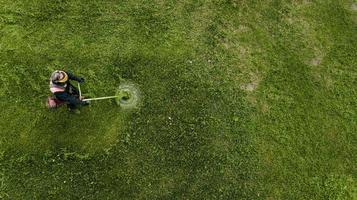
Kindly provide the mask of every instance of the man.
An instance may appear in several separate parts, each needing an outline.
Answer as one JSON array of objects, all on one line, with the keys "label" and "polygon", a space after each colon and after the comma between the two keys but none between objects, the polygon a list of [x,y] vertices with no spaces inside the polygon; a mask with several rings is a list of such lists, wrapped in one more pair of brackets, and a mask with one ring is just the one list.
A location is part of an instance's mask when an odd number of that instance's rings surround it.
[{"label": "man", "polygon": [[77,77],[72,74],[68,72],[57,70],[52,73],[50,80],[50,90],[58,100],[67,103],[68,107],[71,111],[76,112],[76,110],[79,106],[88,105],[88,102],[83,101],[80,99],[78,90],[68,81],[70,80],[74,80],[80,83],[81,83],[85,82],[83,78]]}]

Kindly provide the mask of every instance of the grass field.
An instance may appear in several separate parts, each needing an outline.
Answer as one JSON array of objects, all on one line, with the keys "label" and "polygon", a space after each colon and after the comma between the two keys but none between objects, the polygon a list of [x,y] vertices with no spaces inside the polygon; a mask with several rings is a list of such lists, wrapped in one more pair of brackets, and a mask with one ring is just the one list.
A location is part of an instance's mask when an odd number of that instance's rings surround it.
[{"label": "grass field", "polygon": [[[100,1],[68,0],[0,0],[0,199],[181,199],[283,199],[341,200],[357,198],[357,2],[350,0],[167,0]],[[49,75],[56,69],[69,70],[87,79],[81,88],[88,96],[111,96],[122,81],[135,83],[140,90],[141,104],[140,109],[124,110],[109,101],[96,102],[82,109],[79,115],[68,113],[64,107],[53,112],[46,109],[45,100],[50,94],[48,87]]]}]

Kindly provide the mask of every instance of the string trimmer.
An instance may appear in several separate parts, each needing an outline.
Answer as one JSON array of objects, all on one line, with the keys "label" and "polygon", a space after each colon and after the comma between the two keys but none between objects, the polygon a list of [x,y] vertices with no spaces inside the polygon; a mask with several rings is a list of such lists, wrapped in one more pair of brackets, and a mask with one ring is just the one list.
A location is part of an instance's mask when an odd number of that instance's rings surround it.
[{"label": "string trimmer", "polygon": [[110,99],[114,99],[117,105],[119,105],[124,108],[131,108],[136,107],[137,104],[139,99],[139,94],[137,89],[131,84],[126,84],[120,85],[117,91],[116,92],[115,96],[109,96],[92,98],[84,99],[86,98],[83,99],[81,90],[80,85],[79,83],[78,86],[80,98],[81,100],[86,102],[102,100]]}]

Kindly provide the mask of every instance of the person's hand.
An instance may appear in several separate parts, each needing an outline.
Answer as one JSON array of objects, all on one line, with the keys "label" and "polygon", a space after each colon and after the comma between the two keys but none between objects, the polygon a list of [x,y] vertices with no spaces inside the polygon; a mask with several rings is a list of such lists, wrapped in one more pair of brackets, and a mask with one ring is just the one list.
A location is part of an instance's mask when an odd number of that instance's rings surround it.
[{"label": "person's hand", "polygon": [[83,78],[79,78],[78,82],[81,84],[85,82],[85,79]]}]

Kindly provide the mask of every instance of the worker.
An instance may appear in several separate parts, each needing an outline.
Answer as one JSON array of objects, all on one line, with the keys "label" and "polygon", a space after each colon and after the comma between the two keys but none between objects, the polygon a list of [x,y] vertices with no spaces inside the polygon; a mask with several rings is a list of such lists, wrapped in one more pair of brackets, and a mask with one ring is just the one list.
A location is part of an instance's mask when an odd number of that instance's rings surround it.
[{"label": "worker", "polygon": [[71,84],[69,80],[74,80],[80,83],[84,83],[84,78],[78,77],[68,72],[63,71],[59,70],[55,70],[52,74],[50,78],[50,90],[58,100],[66,103],[70,111],[77,112],[79,112],[78,108],[79,106],[88,105],[88,102],[84,101],[82,101],[81,97],[79,95],[78,89]]}]

